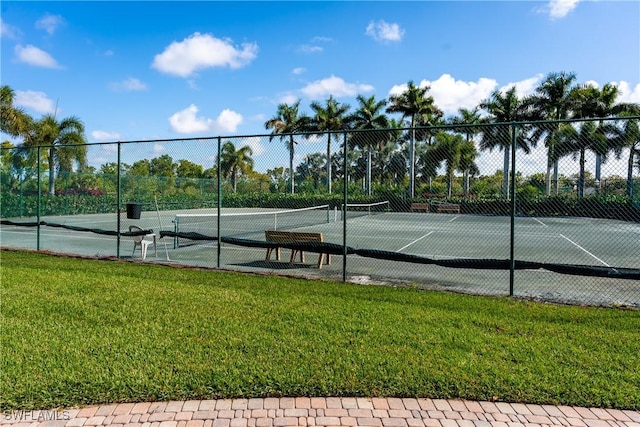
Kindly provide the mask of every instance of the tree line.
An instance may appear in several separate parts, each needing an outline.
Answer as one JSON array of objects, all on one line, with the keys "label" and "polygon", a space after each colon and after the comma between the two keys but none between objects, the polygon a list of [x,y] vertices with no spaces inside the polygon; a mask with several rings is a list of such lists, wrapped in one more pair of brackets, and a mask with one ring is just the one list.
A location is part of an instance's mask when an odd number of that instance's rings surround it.
[{"label": "tree line", "polygon": [[[430,86],[420,87],[410,80],[405,90],[386,99],[358,96],[356,109],[351,113],[349,104],[340,104],[332,96],[323,103],[313,102],[310,107],[314,114],[310,116],[300,111],[300,102],[278,105],[275,116],[265,122],[265,129],[272,129],[271,138],[283,139],[289,152],[289,169],[293,170],[294,150],[302,138],[326,133],[327,143],[326,165],[327,191],[331,193],[331,142],[335,131],[363,131],[349,134],[349,144],[362,150],[366,158],[366,187],[370,194],[372,175],[372,156],[386,154],[386,165],[397,171],[408,165],[409,196],[414,198],[417,178],[431,181],[439,167],[444,167],[448,183],[447,193],[451,196],[451,184],[455,171],[462,172],[464,191],[468,191],[468,177],[479,173],[475,160],[479,150],[500,150],[504,153],[502,196],[508,198],[511,150],[513,137],[517,148],[528,154],[541,143],[547,150],[547,167],[545,177],[545,195],[557,194],[559,182],[558,163],[561,158],[569,156],[579,159],[578,196],[583,197],[585,182],[585,152],[590,151],[596,154],[595,182],[601,183],[601,165],[611,154],[619,158],[628,148],[627,195],[633,197],[633,168],[640,170],[640,104],[617,102],[621,92],[615,85],[607,84],[600,88],[587,84],[577,84],[575,72],[554,72],[547,75],[529,96],[518,96],[515,85],[503,91],[497,90],[472,109],[461,108],[456,115],[447,118],[429,94]],[[511,122],[518,122],[517,135],[512,135]],[[605,117],[629,117],[613,123]],[[290,179],[290,193],[294,192],[294,175]],[[402,115],[399,121],[388,116],[394,113]],[[570,119],[585,119],[577,122],[562,122]]]},{"label": "tree line", "polygon": [[[300,102],[278,105],[274,116],[264,123],[265,129],[270,130],[269,139],[283,141],[289,153],[289,168],[275,168],[262,175],[254,171],[253,152],[249,146],[236,147],[232,141],[224,141],[220,154],[220,174],[229,179],[235,193],[240,175],[277,183],[276,192],[284,190],[281,185],[286,181],[287,191],[292,194],[310,180],[316,183],[323,179],[326,192],[331,194],[336,175],[364,181],[365,194],[371,195],[373,182],[406,186],[409,197],[416,196],[416,181],[431,183],[442,169],[445,173],[446,193],[451,196],[455,172],[461,173],[463,192],[468,195],[470,177],[480,174],[476,162],[480,150],[499,150],[503,152],[501,195],[508,198],[512,140],[517,148],[527,154],[540,144],[546,148],[547,164],[544,179],[544,194],[557,194],[560,180],[558,161],[568,155],[579,162],[577,189],[579,198],[584,195],[586,177],[590,175],[585,169],[585,153],[590,150],[596,157],[594,180],[597,186],[601,181],[601,164],[612,156],[619,158],[628,150],[626,194],[633,198],[633,171],[640,168],[640,104],[618,102],[620,94],[616,86],[608,83],[601,88],[577,83],[575,72],[549,73],[529,96],[519,96],[514,86],[503,91],[497,90],[474,108],[458,110],[457,114],[447,118],[429,94],[429,86],[420,87],[410,80],[405,90],[386,99],[357,95],[355,109],[331,96],[323,102],[310,103],[311,114],[302,113]],[[14,105],[14,91],[7,85],[0,88],[2,114],[0,122],[2,132],[23,139],[10,158],[3,153],[3,166],[46,163],[48,169],[49,193],[54,195],[56,174],[70,173],[74,169],[80,172],[93,171],[87,164],[87,144],[82,121],[76,116],[59,119],[49,113],[37,121]],[[122,167],[121,172],[143,175],[213,178],[217,172],[216,166],[208,169],[184,159],[176,162],[167,155],[154,159],[144,159]],[[295,147],[303,140],[313,137],[326,138],[326,153],[311,153],[294,169]],[[349,171],[341,170],[342,161],[332,148],[332,144],[345,144],[350,147]],[[116,173],[117,164],[101,165],[101,173]],[[33,146],[42,146],[41,159],[37,159]],[[342,140],[341,131],[349,131],[346,141]],[[12,146],[7,142],[3,142],[3,149]],[[625,120],[604,120],[613,117]]]}]

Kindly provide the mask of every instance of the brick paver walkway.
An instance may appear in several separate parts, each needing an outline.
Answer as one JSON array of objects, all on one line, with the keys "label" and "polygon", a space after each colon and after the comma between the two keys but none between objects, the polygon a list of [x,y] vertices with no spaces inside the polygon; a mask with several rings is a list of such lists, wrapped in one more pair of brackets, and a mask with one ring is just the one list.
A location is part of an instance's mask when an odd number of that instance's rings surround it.
[{"label": "brick paver walkway", "polygon": [[135,403],[125,403],[63,410],[33,411],[14,411],[3,414],[0,424],[13,427],[82,427],[86,426],[135,427],[252,427],[325,426],[410,427],[532,427],[555,426],[580,427],[640,427],[640,411],[577,407],[430,399],[400,398],[298,398],[270,398],[205,400]]}]

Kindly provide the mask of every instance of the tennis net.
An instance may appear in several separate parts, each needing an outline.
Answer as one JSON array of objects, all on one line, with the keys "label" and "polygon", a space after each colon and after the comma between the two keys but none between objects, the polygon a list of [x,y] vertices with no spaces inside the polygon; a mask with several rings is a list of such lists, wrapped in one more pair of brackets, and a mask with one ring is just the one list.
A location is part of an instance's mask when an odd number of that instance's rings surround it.
[{"label": "tennis net", "polygon": [[[264,230],[287,230],[301,228],[330,222],[333,218],[328,204],[312,207],[296,209],[234,213],[191,213],[177,214],[173,220],[175,233],[181,235],[195,233],[213,238],[218,237],[240,237],[264,240]],[[173,242],[176,247],[194,244],[199,241],[177,236]],[[218,234],[218,219],[220,224],[220,231]]]},{"label": "tennis net", "polygon": [[[389,201],[380,201],[382,202],[368,203],[364,204],[356,203],[347,203],[346,206],[347,219],[351,219],[364,216],[368,216],[375,215],[383,213],[388,212],[390,208]],[[344,214],[345,210],[343,209],[341,212],[341,219],[344,220]]]}]

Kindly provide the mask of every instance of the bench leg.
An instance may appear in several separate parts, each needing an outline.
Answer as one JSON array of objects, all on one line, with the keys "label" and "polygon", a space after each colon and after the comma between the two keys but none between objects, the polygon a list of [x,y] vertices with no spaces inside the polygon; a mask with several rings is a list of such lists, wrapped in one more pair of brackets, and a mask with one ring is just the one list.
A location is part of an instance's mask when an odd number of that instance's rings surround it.
[{"label": "bench leg", "polygon": [[280,248],[278,247],[274,248],[267,248],[266,258],[265,258],[268,262],[270,259],[271,255],[275,249],[276,256],[276,260],[280,261]]},{"label": "bench leg", "polygon": [[324,264],[327,265],[331,265],[331,255],[329,254],[320,253],[319,256],[317,268],[318,266],[318,269],[321,269],[323,264],[323,261],[325,261]]},{"label": "bench leg", "polygon": [[304,262],[304,252],[299,250],[296,250],[292,249],[290,260],[290,263],[294,263],[295,261],[296,255],[300,254],[300,261],[303,262]]}]

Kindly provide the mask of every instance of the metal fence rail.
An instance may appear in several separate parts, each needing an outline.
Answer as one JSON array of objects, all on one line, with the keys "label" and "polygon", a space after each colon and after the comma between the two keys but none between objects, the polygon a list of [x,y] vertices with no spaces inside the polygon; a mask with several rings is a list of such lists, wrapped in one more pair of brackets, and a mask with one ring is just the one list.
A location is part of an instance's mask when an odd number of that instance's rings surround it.
[{"label": "metal fence rail", "polygon": [[[640,135],[637,117],[607,119],[425,127],[416,129],[412,145],[410,128],[279,136],[259,135],[153,141],[130,141],[87,145],[88,167],[66,170],[46,164],[52,147],[21,147],[3,150],[0,168],[2,230],[2,246],[97,256],[131,257],[131,224],[155,232],[162,250],[146,259],[237,270],[285,272],[289,275],[318,276],[367,283],[408,283],[431,289],[442,289],[479,294],[506,295],[582,304],[640,306]],[[323,236],[315,243],[295,241],[277,245],[266,240],[264,232],[274,226],[249,213],[288,211],[327,205],[322,221],[313,222],[301,211],[287,229]],[[265,249],[275,246],[305,252],[309,259],[321,253],[331,254],[334,262],[318,269],[313,261],[265,260]],[[201,217],[198,227],[186,233],[177,227],[177,218]],[[142,208],[140,219],[126,217],[127,206],[134,204]],[[173,244],[176,238],[192,244]]]}]

